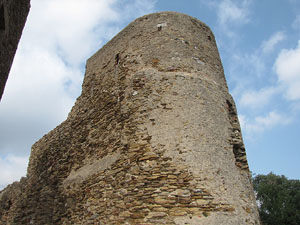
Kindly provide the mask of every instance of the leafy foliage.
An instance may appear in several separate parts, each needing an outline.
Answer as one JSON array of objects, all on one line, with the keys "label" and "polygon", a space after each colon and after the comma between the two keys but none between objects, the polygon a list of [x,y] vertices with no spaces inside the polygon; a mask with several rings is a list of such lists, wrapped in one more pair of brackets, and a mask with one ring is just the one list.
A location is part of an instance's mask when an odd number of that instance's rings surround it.
[{"label": "leafy foliage", "polygon": [[256,175],[253,180],[254,189],[256,193],[256,197],[258,204],[260,217],[263,225],[300,225],[300,180],[290,180],[283,176],[279,176],[272,173],[266,175]]}]

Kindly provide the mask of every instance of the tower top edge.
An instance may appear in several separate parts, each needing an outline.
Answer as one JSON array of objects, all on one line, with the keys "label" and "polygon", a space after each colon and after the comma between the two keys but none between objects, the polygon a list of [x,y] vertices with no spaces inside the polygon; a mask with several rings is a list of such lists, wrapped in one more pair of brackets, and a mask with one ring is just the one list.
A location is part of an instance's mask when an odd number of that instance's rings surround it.
[{"label": "tower top edge", "polygon": [[184,13],[179,12],[175,11],[158,11],[160,12],[155,12],[147,14],[143,16],[137,18],[131,23],[133,23],[139,20],[139,19],[143,19],[147,17],[149,18],[150,17],[163,16],[167,16],[182,17],[189,18],[195,20],[199,23],[205,26],[211,30],[209,26],[205,23],[197,18]]},{"label": "tower top edge", "polygon": [[116,42],[120,41],[126,36],[130,36],[138,30],[136,29],[142,29],[145,31],[155,24],[157,27],[160,23],[162,26],[169,24],[171,22],[175,28],[184,30],[183,28],[185,25],[186,21],[190,21],[194,24],[200,26],[209,32],[211,37],[215,39],[214,35],[210,27],[199,19],[183,13],[172,11],[163,11],[159,12],[155,12],[137,18],[130,23],[126,26],[114,36],[111,40],[106,43],[88,59],[88,61],[97,56],[101,52],[108,48]]}]

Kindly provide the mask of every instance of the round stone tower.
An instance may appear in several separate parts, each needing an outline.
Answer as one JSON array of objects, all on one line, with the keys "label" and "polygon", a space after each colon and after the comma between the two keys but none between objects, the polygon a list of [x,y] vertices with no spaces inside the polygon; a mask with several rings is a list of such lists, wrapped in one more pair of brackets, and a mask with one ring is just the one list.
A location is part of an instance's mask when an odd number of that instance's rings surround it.
[{"label": "round stone tower", "polygon": [[[235,105],[229,93],[213,33],[206,25],[194,18],[183,14],[171,12],[163,12],[143,16],[130,24],[88,60],[81,95],[77,100],[66,121],[46,135],[33,146],[29,165],[27,178],[7,188],[0,196],[0,203],[10,200],[11,206],[6,210],[0,209],[0,214],[3,218],[27,221],[36,224],[174,224],[182,225],[260,224]],[[19,205],[23,205],[22,216],[17,217]],[[20,190],[17,198],[10,192],[15,189]]]}]

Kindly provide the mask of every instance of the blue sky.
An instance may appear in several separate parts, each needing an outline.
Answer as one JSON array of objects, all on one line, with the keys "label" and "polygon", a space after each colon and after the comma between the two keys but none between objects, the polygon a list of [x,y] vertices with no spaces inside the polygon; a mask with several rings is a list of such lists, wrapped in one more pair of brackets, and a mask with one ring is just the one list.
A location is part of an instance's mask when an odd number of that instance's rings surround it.
[{"label": "blue sky", "polygon": [[215,35],[230,91],[236,101],[250,168],[255,174],[266,174],[272,171],[277,174],[284,175],[292,179],[300,179],[300,133],[300,1],[294,0],[144,0],[31,0],[32,7],[17,52],[0,106],[0,189],[25,175],[31,146],[36,141],[65,120],[76,98],[80,95],[85,63],[88,58],[129,23],[137,17],[153,12],[164,11],[177,11],[193,16],[209,25]]}]

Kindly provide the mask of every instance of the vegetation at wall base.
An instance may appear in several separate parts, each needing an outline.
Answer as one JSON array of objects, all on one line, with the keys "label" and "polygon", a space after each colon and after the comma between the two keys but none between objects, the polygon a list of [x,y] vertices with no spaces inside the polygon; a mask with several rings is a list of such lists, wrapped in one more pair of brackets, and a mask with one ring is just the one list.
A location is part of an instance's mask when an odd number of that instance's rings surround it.
[{"label": "vegetation at wall base", "polygon": [[263,225],[300,225],[300,180],[293,180],[289,179],[282,175],[276,175],[271,172],[267,175],[257,175],[253,176],[253,184],[256,195],[257,202],[259,210],[260,218]]}]

